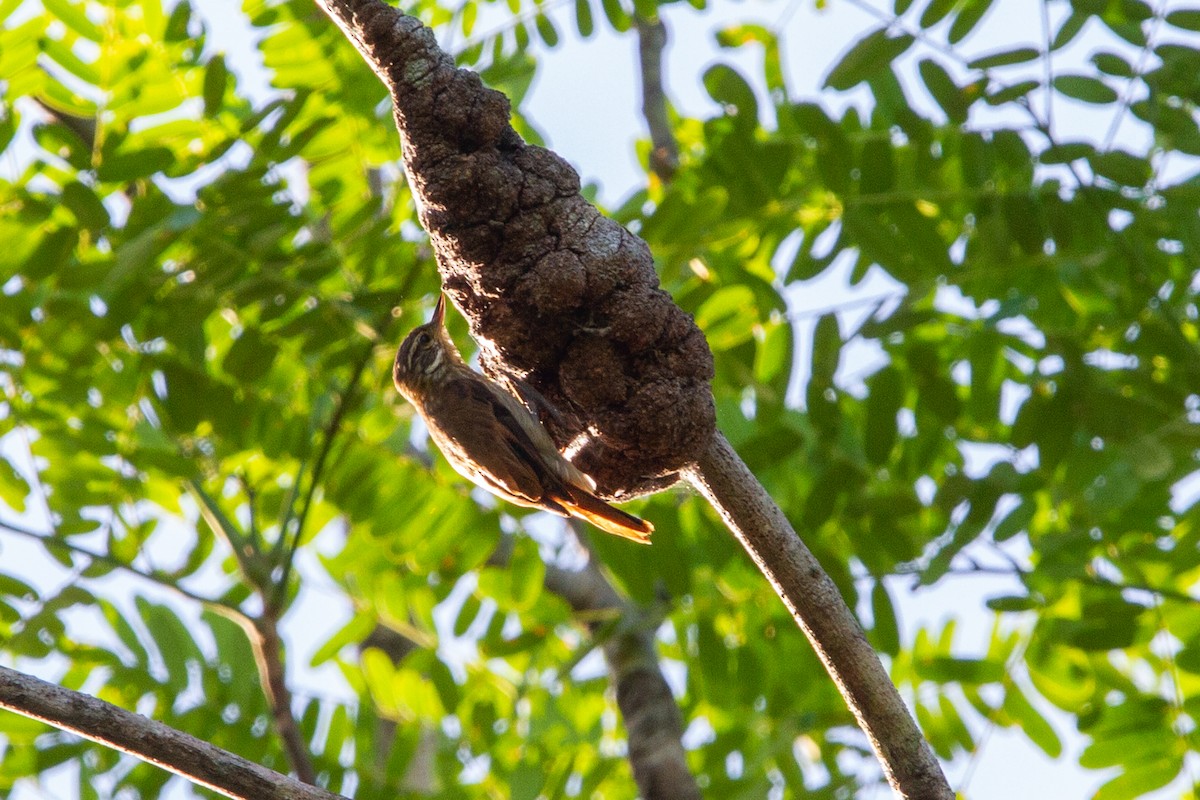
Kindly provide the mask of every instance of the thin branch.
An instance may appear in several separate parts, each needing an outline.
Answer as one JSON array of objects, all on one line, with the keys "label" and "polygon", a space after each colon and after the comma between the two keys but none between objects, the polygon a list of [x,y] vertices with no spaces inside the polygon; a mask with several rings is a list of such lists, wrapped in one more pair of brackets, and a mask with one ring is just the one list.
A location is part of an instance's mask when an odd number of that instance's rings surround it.
[{"label": "thin branch", "polygon": [[229,798],[252,800],[336,800],[339,796],[280,774],[161,723],[122,709],[83,693],[73,691],[0,666],[0,707],[78,735],[160,767]]},{"label": "thin branch", "polygon": [[1042,54],[1044,74],[1043,80],[1046,99],[1045,114],[1045,125],[1047,131],[1051,131],[1053,127],[1053,81],[1054,77],[1049,12],[1049,3],[1044,0],[1040,3],[1041,11],[1041,22],[1043,35],[1044,47]]},{"label": "thin branch", "polygon": [[271,710],[276,729],[292,766],[300,780],[310,784],[315,782],[316,774],[311,761],[311,756],[292,711],[292,697],[286,682],[286,674],[283,664],[283,643],[278,631],[279,607],[274,601],[277,595],[268,570],[263,568],[265,561],[254,540],[246,538],[197,482],[191,481],[189,487],[197,499],[208,523],[231,547],[243,579],[262,599],[263,608],[258,617],[247,616],[237,620],[245,632],[254,652],[260,683]]},{"label": "thin branch", "polygon": [[261,683],[270,705],[275,726],[298,778],[306,784],[316,784],[316,774],[309,749],[292,711],[292,695],[286,681],[286,675],[282,658],[284,648],[278,629],[278,619],[273,608],[268,608],[247,629],[257,663]]},{"label": "thin branch", "polygon": [[1125,115],[1131,106],[1135,84],[1143,75],[1150,55],[1153,51],[1156,43],[1156,37],[1164,16],[1165,8],[1161,6],[1155,10],[1150,29],[1146,35],[1146,41],[1139,53],[1133,76],[1126,81],[1125,88],[1104,140],[1102,151],[1109,151],[1113,145],[1122,123]]},{"label": "thin branch", "polygon": [[651,138],[650,167],[663,183],[669,183],[678,167],[679,159],[678,145],[672,132],[668,112],[668,102],[664,86],[663,65],[663,55],[668,39],[667,30],[661,18],[648,19],[638,15],[634,21],[638,37],[638,47],[642,93],[642,113],[645,118]]},{"label": "thin branch", "polygon": [[713,506],[765,576],[806,635],[874,749],[888,781],[898,796],[910,800],[953,800],[954,796],[936,759],[855,618],[827,573],[823,570],[784,515],[719,431],[698,463],[686,477]]},{"label": "thin branch", "polygon": [[[362,376],[370,362],[377,340],[385,335],[388,324],[392,318],[389,312],[375,328],[378,332],[377,339],[370,342],[355,365],[346,387],[339,395],[335,409],[322,433],[322,444],[315,460],[307,491],[301,503],[294,531],[282,564],[282,573],[272,594],[264,593],[264,597],[271,606],[282,607],[284,602],[296,552],[302,539],[303,530],[321,480],[325,466],[335,440]],[[288,533],[287,526],[291,520],[294,506],[288,505],[280,535],[280,542],[285,541]],[[297,488],[302,474],[302,469],[295,480]]]},{"label": "thin branch", "polygon": [[46,547],[51,547],[84,556],[92,561],[120,570],[174,592],[185,598],[203,604],[232,617],[244,614],[237,608],[221,601],[196,594],[182,587],[168,575],[155,572],[148,573],[110,555],[94,551],[44,533],[40,533],[8,522],[0,521],[0,530],[12,533],[36,540]]}]

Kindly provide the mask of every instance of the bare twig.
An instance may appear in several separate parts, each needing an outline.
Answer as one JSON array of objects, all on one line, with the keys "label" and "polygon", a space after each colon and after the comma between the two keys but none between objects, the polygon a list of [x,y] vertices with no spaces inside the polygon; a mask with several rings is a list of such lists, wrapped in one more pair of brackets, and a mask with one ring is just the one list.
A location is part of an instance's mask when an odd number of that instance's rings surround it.
[{"label": "bare twig", "polygon": [[638,36],[642,91],[642,112],[647,124],[651,140],[650,165],[655,174],[665,183],[670,182],[678,166],[679,156],[678,146],[670,126],[663,74],[663,54],[668,38],[666,27],[660,18],[650,19],[638,16],[635,23]]},{"label": "bare twig", "polygon": [[224,513],[216,501],[194,480],[189,486],[210,526],[232,549],[244,582],[260,596],[263,606],[261,614],[257,616],[244,615],[235,619],[245,631],[254,652],[260,683],[271,710],[276,729],[292,766],[300,780],[309,783],[315,782],[316,775],[309,752],[291,708],[292,697],[286,682],[286,675],[283,663],[283,643],[278,633],[278,622],[281,609],[275,602],[277,595],[268,570],[264,569],[265,557],[258,549],[256,541],[246,537]]},{"label": "bare twig", "polygon": [[339,796],[272,771],[182,732],[82,693],[70,690],[0,666],[0,707],[78,735],[103,745],[126,753],[179,775],[192,782],[228,797],[249,800],[336,800]]},{"label": "bare twig", "polygon": [[716,509],[804,631],[874,749],[890,785],[899,796],[911,800],[952,800],[954,796],[938,763],[838,589],[796,533],[785,516],[719,431],[694,469],[687,474],[688,479]]},{"label": "bare twig", "polygon": [[278,630],[278,618],[273,608],[267,608],[247,629],[258,667],[261,683],[271,708],[275,728],[280,737],[298,779],[307,784],[316,784],[316,773],[312,763],[311,754],[292,710],[292,695],[286,681],[286,675],[282,658],[284,649]]},{"label": "bare twig", "polygon": [[156,572],[145,572],[132,565],[110,555],[94,551],[46,533],[40,533],[8,522],[0,521],[0,531],[5,531],[39,541],[45,547],[58,549],[83,556],[94,562],[127,572],[132,575],[174,592],[185,598],[211,607],[218,612],[234,618],[243,615],[240,610],[226,603],[196,594],[182,587],[169,575]]}]

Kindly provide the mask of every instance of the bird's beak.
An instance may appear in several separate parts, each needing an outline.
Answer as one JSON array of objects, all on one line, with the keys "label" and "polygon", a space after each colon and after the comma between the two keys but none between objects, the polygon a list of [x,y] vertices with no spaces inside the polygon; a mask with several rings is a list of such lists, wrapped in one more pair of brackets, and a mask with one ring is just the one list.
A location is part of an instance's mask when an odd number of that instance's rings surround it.
[{"label": "bird's beak", "polygon": [[439,293],[439,297],[431,321],[433,323],[438,327],[442,327],[444,324],[445,310],[445,296],[443,293]]}]

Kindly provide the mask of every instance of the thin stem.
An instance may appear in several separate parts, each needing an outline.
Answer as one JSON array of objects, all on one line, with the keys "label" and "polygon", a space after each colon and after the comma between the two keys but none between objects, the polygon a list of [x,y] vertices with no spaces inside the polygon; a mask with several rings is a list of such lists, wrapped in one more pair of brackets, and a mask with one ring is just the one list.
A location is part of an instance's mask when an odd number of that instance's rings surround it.
[{"label": "thin stem", "polygon": [[651,138],[650,167],[663,183],[669,183],[678,167],[679,159],[678,145],[671,129],[663,72],[663,55],[668,39],[667,29],[660,17],[649,19],[639,16],[634,19],[638,37],[638,48],[642,94],[641,108]]},{"label": "thin stem", "polygon": [[1045,127],[1048,132],[1053,130],[1053,61],[1051,53],[1052,40],[1051,39],[1048,0],[1041,0],[1041,19],[1044,47],[1042,55],[1044,74],[1044,90],[1046,98],[1045,105]]},{"label": "thin stem", "polygon": [[239,609],[224,602],[196,594],[182,587],[169,576],[154,572],[146,573],[123,561],[107,554],[97,552],[55,537],[51,534],[38,532],[0,520],[0,529],[38,541],[44,546],[57,548],[86,557],[93,561],[118,569],[172,591],[186,598],[213,608],[227,614],[244,615]]},{"label": "thin stem", "polygon": [[1146,42],[1140,50],[1133,76],[1127,80],[1122,96],[1104,140],[1102,150],[1107,151],[1111,149],[1124,118],[1131,105],[1135,84],[1142,76],[1150,54],[1153,50],[1157,33],[1162,22],[1165,9],[1161,6],[1155,10],[1151,27],[1147,34]]},{"label": "thin stem", "polygon": [[[282,607],[287,595],[287,588],[297,549],[302,539],[305,523],[310,511],[334,442],[361,378],[371,360],[377,340],[373,340],[368,345],[355,365],[346,387],[340,395],[333,413],[322,433],[322,443],[314,464],[307,491],[301,503],[294,531],[282,564],[282,573],[272,596],[263,595],[273,606]],[[376,327],[379,340],[385,336],[391,317],[390,311]],[[286,528],[280,532],[281,542],[287,538]],[[291,512],[290,506],[284,520],[290,522]],[[298,487],[302,472],[297,474],[296,483]]]},{"label": "thin stem", "polygon": [[283,743],[290,762],[299,780],[307,784],[316,784],[316,775],[309,750],[292,710],[292,695],[286,681],[286,674],[282,658],[284,646],[278,630],[279,621],[273,609],[268,608],[249,625],[245,626],[256,660],[261,683],[270,705],[275,727]]}]

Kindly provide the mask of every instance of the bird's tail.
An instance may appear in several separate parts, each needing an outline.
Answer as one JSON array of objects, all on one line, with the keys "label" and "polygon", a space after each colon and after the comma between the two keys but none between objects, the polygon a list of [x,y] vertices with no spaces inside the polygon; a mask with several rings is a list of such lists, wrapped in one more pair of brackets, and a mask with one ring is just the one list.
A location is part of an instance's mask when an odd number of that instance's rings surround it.
[{"label": "bird's tail", "polygon": [[648,522],[608,504],[584,488],[569,484],[564,484],[569,496],[556,501],[570,514],[586,521],[606,532],[644,544],[650,544],[650,535],[654,529],[652,524]]}]

